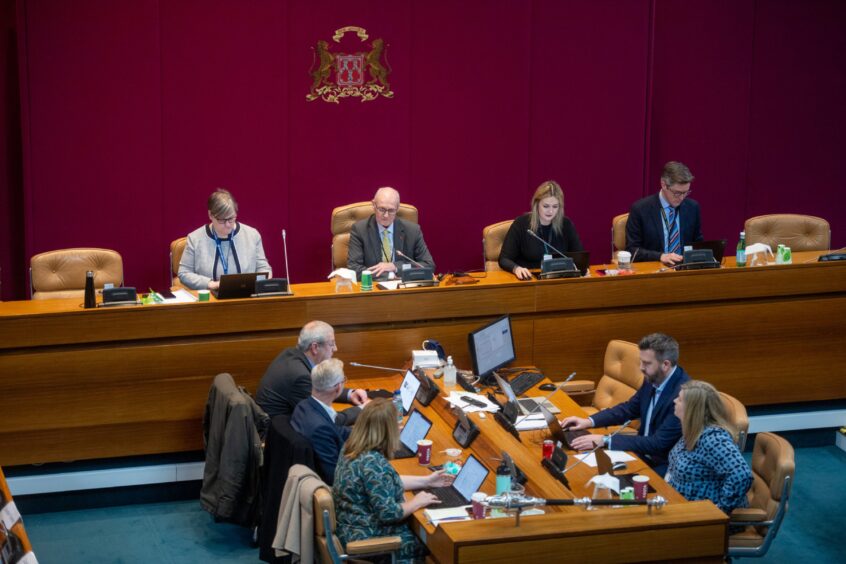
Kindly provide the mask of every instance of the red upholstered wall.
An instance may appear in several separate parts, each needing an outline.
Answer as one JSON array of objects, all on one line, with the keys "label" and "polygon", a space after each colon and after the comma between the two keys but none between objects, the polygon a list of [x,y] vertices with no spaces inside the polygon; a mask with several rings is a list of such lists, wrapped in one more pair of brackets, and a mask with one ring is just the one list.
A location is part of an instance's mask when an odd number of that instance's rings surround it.
[{"label": "red upholstered wall", "polygon": [[[1,178],[3,298],[22,297],[28,256],[45,250],[73,246],[105,246],[123,254],[127,284],[164,288],[168,279],[168,243],[205,222],[205,198],[217,186],[229,187],[241,204],[240,219],[262,231],[271,263],[282,272],[281,228],[287,229],[293,282],[318,280],[329,272],[329,215],[334,206],[369,199],[378,185],[393,185],[420,210],[421,223],[439,270],[481,268],[481,227],[526,211],[533,188],[548,177],[565,187],[566,208],[597,263],[608,259],[610,219],[657,186],[657,174],[666,159],[683,159],[696,174],[695,197],[703,204],[705,236],[735,239],[745,217],[764,212],[795,211],[824,216],[833,224],[833,245],[843,245],[846,222],[837,164],[846,147],[845,4],[836,2],[633,0],[613,2],[542,0],[393,1],[207,0],[114,2],[110,0],[17,0],[17,28],[4,24],[5,34],[18,32],[18,43],[0,44],[5,174]],[[306,102],[314,44],[344,25],[360,25],[387,42],[393,100]],[[5,22],[14,22],[14,1],[1,0]],[[20,123],[15,93],[20,75]]]}]

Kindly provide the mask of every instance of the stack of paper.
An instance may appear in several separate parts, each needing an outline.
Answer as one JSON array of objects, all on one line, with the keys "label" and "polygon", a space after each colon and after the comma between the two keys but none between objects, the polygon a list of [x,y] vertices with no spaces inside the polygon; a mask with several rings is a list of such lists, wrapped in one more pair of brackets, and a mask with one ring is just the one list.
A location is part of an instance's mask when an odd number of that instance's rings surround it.
[{"label": "stack of paper", "polygon": [[[453,406],[461,409],[466,413],[481,412],[479,411],[497,412],[499,408],[484,396],[479,394],[462,391],[452,391],[445,399]],[[484,407],[477,406],[466,401],[461,397],[470,398],[484,404]]]}]

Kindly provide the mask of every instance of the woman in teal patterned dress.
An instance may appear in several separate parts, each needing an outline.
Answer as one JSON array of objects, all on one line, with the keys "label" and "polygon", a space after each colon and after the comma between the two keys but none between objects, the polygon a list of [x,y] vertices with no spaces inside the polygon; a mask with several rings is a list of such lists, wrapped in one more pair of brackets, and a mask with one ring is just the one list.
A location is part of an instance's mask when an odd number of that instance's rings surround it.
[{"label": "woman in teal patterned dress", "polygon": [[343,543],[381,536],[401,536],[403,543],[397,558],[401,561],[410,561],[425,556],[426,549],[403,521],[413,512],[439,502],[436,496],[423,490],[406,502],[403,491],[448,486],[454,478],[442,471],[423,476],[400,476],[389,463],[400,442],[396,411],[390,400],[378,399],[368,403],[359,416],[336,467],[333,491],[337,522],[337,534]]}]

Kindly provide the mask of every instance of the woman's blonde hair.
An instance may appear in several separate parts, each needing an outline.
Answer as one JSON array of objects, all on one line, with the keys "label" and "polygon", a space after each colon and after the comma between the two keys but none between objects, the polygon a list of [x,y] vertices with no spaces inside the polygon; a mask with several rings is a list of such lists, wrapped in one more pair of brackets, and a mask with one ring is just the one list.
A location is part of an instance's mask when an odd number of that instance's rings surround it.
[{"label": "woman's blonde hair", "polygon": [[729,421],[726,409],[718,392],[711,384],[703,381],[692,380],[682,385],[681,390],[684,394],[683,398],[684,406],[682,424],[682,432],[687,450],[693,450],[704,429],[710,426],[717,426],[723,428],[736,439],[737,432],[734,427]]},{"label": "woman's blonde hair", "polygon": [[399,445],[399,431],[397,422],[398,414],[391,400],[383,397],[369,402],[359,415],[344,448],[344,456],[348,459],[354,459],[362,454],[372,450],[379,451],[386,459],[392,459]]},{"label": "woman's blonde hair", "polygon": [[221,219],[228,218],[237,214],[238,208],[238,204],[232,196],[230,192],[222,188],[219,188],[209,196],[207,203],[208,211],[216,218]]},{"label": "woman's blonde hair", "polygon": [[551,223],[554,232],[560,236],[562,231],[564,212],[564,200],[563,191],[559,184],[554,180],[550,180],[542,183],[536,190],[532,198],[530,226],[531,230],[536,232],[540,226],[539,211],[538,210],[541,200],[549,197],[553,197],[557,199],[559,203],[559,208],[557,213]]}]

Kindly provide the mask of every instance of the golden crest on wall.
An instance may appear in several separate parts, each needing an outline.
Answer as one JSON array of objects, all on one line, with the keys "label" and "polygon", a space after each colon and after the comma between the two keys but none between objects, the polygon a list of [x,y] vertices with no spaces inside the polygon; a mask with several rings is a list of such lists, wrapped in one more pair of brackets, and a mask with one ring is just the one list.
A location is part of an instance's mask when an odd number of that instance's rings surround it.
[{"label": "golden crest on wall", "polygon": [[[313,63],[309,71],[312,81],[310,91],[306,96],[307,102],[321,99],[328,102],[339,103],[340,98],[359,97],[361,102],[370,101],[379,97],[392,98],[394,94],[391,90],[387,78],[391,71],[387,58],[387,46],[381,38],[376,38],[369,45],[369,50],[353,53],[332,52],[333,44],[325,40],[319,40],[315,46]],[[361,43],[366,43],[369,37],[365,29],[355,26],[348,26],[335,31],[332,40],[339,45],[347,32],[355,33]]]}]

